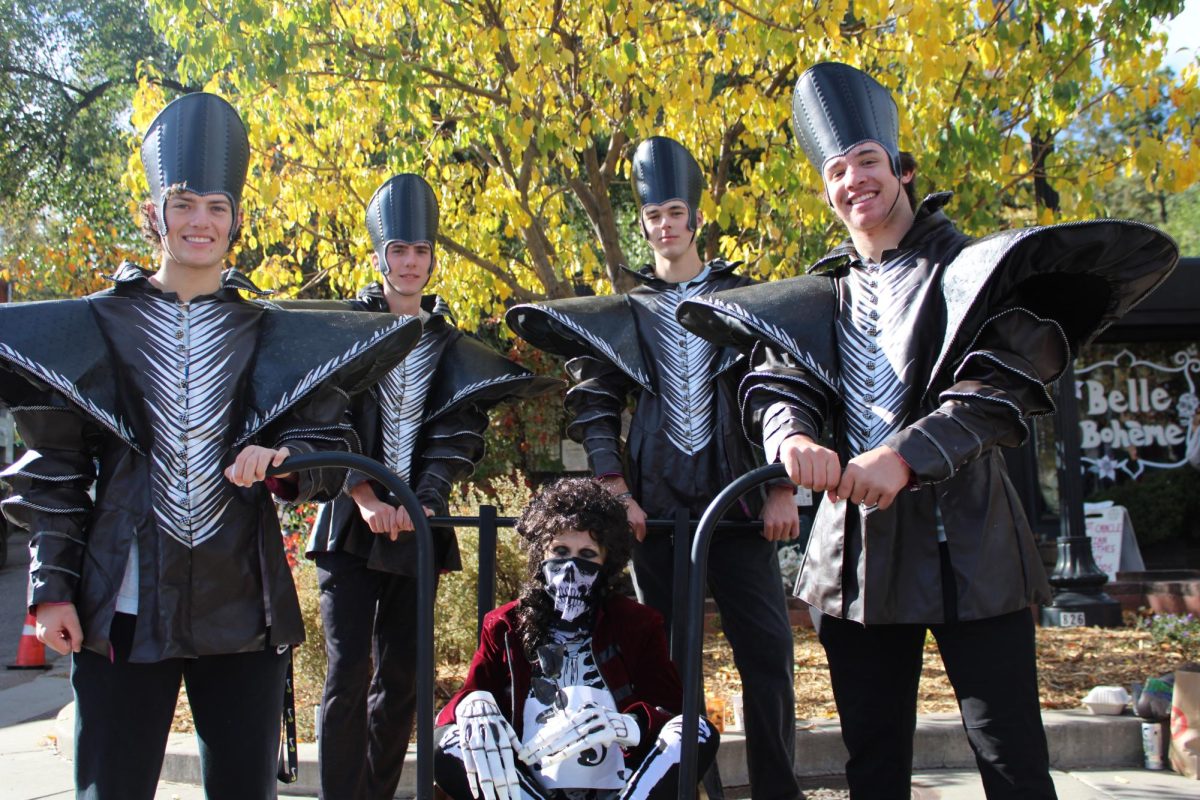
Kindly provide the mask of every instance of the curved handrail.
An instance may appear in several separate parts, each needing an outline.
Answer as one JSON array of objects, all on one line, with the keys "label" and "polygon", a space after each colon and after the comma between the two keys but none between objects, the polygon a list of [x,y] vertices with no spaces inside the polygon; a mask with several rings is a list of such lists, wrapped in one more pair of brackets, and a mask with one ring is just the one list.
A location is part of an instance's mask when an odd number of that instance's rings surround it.
[{"label": "curved handrail", "polygon": [[435,594],[434,549],[431,529],[420,502],[411,488],[394,473],[378,462],[363,455],[345,452],[315,452],[290,456],[280,466],[268,468],[268,476],[328,467],[354,469],[381,483],[404,507],[414,524],[417,546],[417,668],[416,691],[417,761],[416,796],[420,800],[433,800],[434,664],[434,604]]},{"label": "curved handrail", "polygon": [[678,800],[689,800],[694,797],[698,780],[697,769],[698,731],[702,673],[703,605],[709,547],[719,520],[733,503],[749,490],[767,481],[788,477],[782,464],[773,464],[752,470],[733,481],[714,498],[701,517],[692,545],[692,566],[689,578],[685,615],[687,625],[683,655],[684,682],[683,693],[682,736],[678,789]]}]

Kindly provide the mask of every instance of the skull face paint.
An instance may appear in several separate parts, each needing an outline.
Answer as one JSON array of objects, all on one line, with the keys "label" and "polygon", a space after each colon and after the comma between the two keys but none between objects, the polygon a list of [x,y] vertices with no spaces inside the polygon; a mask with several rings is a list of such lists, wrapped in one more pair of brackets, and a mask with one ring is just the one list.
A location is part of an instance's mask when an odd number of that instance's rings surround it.
[{"label": "skull face paint", "polygon": [[556,612],[564,623],[576,625],[588,617],[592,607],[592,590],[601,569],[600,564],[581,558],[555,558],[544,560],[541,564],[542,574],[545,580],[546,590],[553,600]]}]

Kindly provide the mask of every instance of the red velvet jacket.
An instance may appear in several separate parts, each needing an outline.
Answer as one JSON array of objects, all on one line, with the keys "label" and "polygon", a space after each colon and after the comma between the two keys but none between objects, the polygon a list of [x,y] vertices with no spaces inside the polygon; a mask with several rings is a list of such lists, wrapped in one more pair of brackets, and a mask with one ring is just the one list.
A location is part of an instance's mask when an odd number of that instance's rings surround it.
[{"label": "red velvet jacket", "polygon": [[[653,745],[662,726],[681,711],[682,687],[675,665],[669,658],[663,619],[659,613],[622,595],[612,595],[598,612],[592,639],[593,652],[600,672],[621,713],[635,715],[641,730],[640,746],[625,754],[627,760],[637,765]],[[518,601],[513,601],[489,613],[484,620],[480,646],[473,657],[464,685],[440,712],[437,722],[439,726],[455,722],[455,709],[464,696],[474,691],[490,691],[518,735],[522,736],[524,702],[530,693],[531,665],[524,655],[517,626]]]}]

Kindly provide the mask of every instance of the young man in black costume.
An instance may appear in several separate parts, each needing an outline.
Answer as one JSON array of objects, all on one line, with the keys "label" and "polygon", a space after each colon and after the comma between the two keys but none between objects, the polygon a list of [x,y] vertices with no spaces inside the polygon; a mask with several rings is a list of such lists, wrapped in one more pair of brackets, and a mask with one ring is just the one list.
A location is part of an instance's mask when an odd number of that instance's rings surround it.
[{"label": "young man in black costume", "polygon": [[[382,280],[365,288],[349,307],[382,318],[421,318],[424,332],[411,354],[353,402],[351,417],[365,453],[381,461],[411,485],[429,516],[447,513],[447,496],[454,483],[468,476],[483,455],[489,408],[507,399],[533,397],[561,386],[561,381],[538,377],[458,329],[441,297],[422,294],[433,271],[439,209],[431,186],[416,174],[397,174],[382,185],[369,202],[365,219],[374,249],[372,260]],[[322,798],[357,800],[394,797],[415,719],[416,546],[408,513],[379,484],[353,473],[344,492],[320,510],[308,546],[308,556],[316,560],[328,665],[322,705],[319,753]],[[461,569],[454,530],[437,528],[435,560],[438,571]]]},{"label": "young man in black costume", "polygon": [[[851,237],[813,267],[821,275],[777,282],[770,293],[741,289],[680,307],[681,321],[717,342],[754,346],[752,369],[742,389],[747,431],[764,443],[768,460],[782,462],[796,483],[827,494],[816,519],[795,592],[819,613],[819,637],[826,651],[849,760],[846,767],[852,798],[909,798],[917,691],[926,631],[934,633],[989,798],[1054,798],[1038,698],[1033,620],[1029,605],[1050,599],[1044,568],[998,448],[1024,442],[1029,418],[1054,411],[1049,387],[1065,369],[1074,348],[1117,318],[1167,276],[1178,255],[1169,239],[1149,226],[1102,221],[1009,231],[976,242],[958,231],[941,210],[951,194],[931,194],[915,209],[909,197],[916,167],[898,150],[898,109],[887,91],[871,77],[845,64],[823,63],[805,72],[796,84],[793,119],[797,138],[822,176],[827,199]],[[827,423],[834,433],[832,450],[817,442]]]},{"label": "young man in black costume", "polygon": [[[513,330],[543,350],[574,357],[566,366],[575,384],[567,394],[568,434],[585,446],[594,477],[625,502],[637,540],[633,553],[633,573],[639,599],[671,620],[673,588],[673,535],[645,529],[646,518],[671,519],[680,508],[696,520],[720,490],[756,464],[752,450],[739,428],[735,391],[746,368],[746,358],[738,349],[715,347],[681,327],[674,316],[680,301],[751,283],[734,272],[736,265],[717,259],[704,264],[697,251],[697,235],[703,221],[699,208],[702,178],[698,163],[682,145],[663,136],[643,140],[634,153],[631,172],[639,210],[639,224],[654,253],[654,263],[632,274],[640,285],[626,295],[578,298],[512,308],[506,318]],[[763,518],[763,534],[723,532],[712,543],[708,580],[742,680],[750,780],[754,798],[796,798],[800,793],[792,771],[795,738],[792,642],[776,552],[776,542],[797,537],[799,524],[791,486],[785,483],[749,497],[739,508],[741,519]],[[631,394],[637,404],[626,442],[621,443],[621,415]]]},{"label": "young man in black costume", "polygon": [[[73,653],[72,683],[76,699],[75,772],[78,797],[125,799],[153,798],[181,681],[186,684],[200,746],[203,783],[210,797],[259,799],[273,795],[289,648],[303,640],[303,624],[264,472],[291,453],[348,449],[347,393],[361,389],[402,358],[420,333],[415,319],[370,320],[347,314],[285,312],[240,296],[239,291],[261,294],[245,276],[221,268],[242,220],[240,201],[249,155],[247,134],[234,108],[214,94],[190,94],[171,103],[153,120],[142,144],[142,159],[151,191],[145,225],[162,253],[156,273],[123,263],[113,277],[114,287],[84,299],[11,305],[0,309],[0,395],[10,407],[30,451],[4,473],[17,492],[3,504],[8,517],[31,532],[29,607],[37,614],[39,638],[59,653]],[[298,500],[333,496],[345,480],[344,470],[320,470],[267,480],[278,493]]]}]

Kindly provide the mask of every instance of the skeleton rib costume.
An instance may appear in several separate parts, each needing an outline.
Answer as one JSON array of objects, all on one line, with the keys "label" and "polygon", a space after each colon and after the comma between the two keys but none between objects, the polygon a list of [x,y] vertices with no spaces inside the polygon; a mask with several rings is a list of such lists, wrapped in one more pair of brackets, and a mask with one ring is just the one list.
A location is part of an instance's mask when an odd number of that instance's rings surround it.
[{"label": "skeleton rib costume", "polygon": [[[1103,221],[1006,231],[975,241],[958,231],[942,211],[949,193],[926,197],[903,239],[876,264],[863,260],[848,241],[813,266],[819,274],[731,292],[680,305],[682,324],[720,344],[753,347],[752,366],[741,390],[747,433],[763,442],[769,460],[778,460],[781,444],[795,433],[817,439],[829,424],[841,463],[881,445],[893,449],[909,467],[915,483],[886,510],[824,501],[818,512],[795,593],[822,613],[820,626],[850,759],[847,770],[853,797],[908,797],[920,649],[927,628],[935,633],[989,797],[1053,797],[1045,740],[1039,716],[1030,603],[1047,601],[1050,591],[1031,531],[1005,470],[999,447],[1019,445],[1028,434],[1027,419],[1054,411],[1049,389],[1078,347],[1162,282],[1178,258],[1172,241],[1143,224]],[[869,76],[842,64],[821,64],[803,74],[796,87],[795,131],[815,167],[867,140],[883,145],[899,178],[898,117],[889,93]],[[882,725],[878,708],[896,708]]]},{"label": "skeleton rib costume", "polygon": [[[640,728],[640,744],[618,758],[609,786],[568,791],[579,783],[552,781],[521,763],[518,768],[523,798],[554,800],[583,797],[597,800],[676,797],[672,774],[679,758],[681,689],[676,668],[669,659],[661,617],[652,610],[620,595],[610,595],[595,615],[594,624],[588,631],[561,638],[568,646],[560,684],[569,698],[610,698],[614,711],[635,716]],[[447,727],[439,738],[439,785],[457,800],[471,794],[444,776],[455,771],[445,760],[462,761],[459,733],[461,702],[474,692],[490,692],[500,704],[500,711],[524,744],[533,741],[539,732],[529,726],[539,724],[539,711],[546,708],[532,692],[533,667],[524,656],[517,620],[518,600],[495,609],[485,617],[480,646],[475,653],[464,685],[439,713],[437,725]],[[577,777],[618,755],[603,747],[604,752],[585,751],[565,774]],[[702,718],[700,749],[701,768],[716,755],[718,736]]]},{"label": "skeleton rib costume", "polygon": [[[345,492],[321,507],[308,542],[307,555],[316,560],[328,659],[320,739],[321,797],[392,798],[399,781],[415,715],[415,628],[417,547],[414,536],[402,534],[396,542],[370,531],[348,491],[367,479],[352,472]],[[447,511],[447,496],[454,483],[469,476],[483,455],[489,408],[510,399],[534,397],[559,388],[562,381],[536,376],[455,327],[448,305],[432,294],[422,298],[423,333],[410,354],[352,404],[350,417],[365,452],[394,471],[413,488],[422,505],[443,516]],[[381,264],[385,266],[388,241],[435,242],[438,209],[429,185],[415,175],[399,175],[382,185],[368,206],[367,222]],[[381,284],[372,284],[344,306],[371,318],[392,318]],[[454,529],[435,528],[435,566],[440,572],[461,569]],[[380,500],[387,500],[384,488],[371,482]]]},{"label": "skeleton rib costume", "polygon": [[[679,508],[698,520],[712,498],[734,479],[757,465],[755,454],[740,429],[736,390],[748,367],[744,353],[737,347],[715,346],[679,325],[674,313],[679,304],[752,283],[734,272],[736,264],[714,259],[692,280],[676,284],[656,278],[651,265],[632,273],[639,285],[625,295],[575,298],[512,307],[505,320],[517,334],[539,348],[571,359],[566,366],[574,386],[567,392],[568,436],[584,445],[595,476],[623,475],[633,497],[651,519],[671,519]],[[791,769],[794,758],[794,715],[790,625],[787,618],[775,546],[756,533],[721,533],[715,537],[709,562],[709,583],[735,654],[744,687],[750,774],[755,800],[794,798],[800,794]],[[639,145],[633,160],[633,177],[639,204],[663,204],[676,199],[687,202],[693,235],[700,196],[700,167],[679,143],[655,136]],[[672,534],[650,530],[645,541],[634,545],[633,571],[639,599],[670,620],[673,582]],[[762,495],[748,495],[732,515],[756,520],[762,505]],[[637,399],[627,439],[621,442],[621,416],[631,394]]]}]

